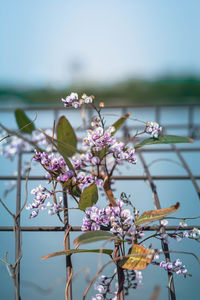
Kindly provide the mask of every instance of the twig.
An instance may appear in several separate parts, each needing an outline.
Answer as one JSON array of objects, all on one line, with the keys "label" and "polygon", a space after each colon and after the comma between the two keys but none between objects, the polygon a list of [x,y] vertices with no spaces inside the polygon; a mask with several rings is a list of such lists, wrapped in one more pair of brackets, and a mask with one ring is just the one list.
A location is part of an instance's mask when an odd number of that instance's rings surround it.
[{"label": "twig", "polygon": [[[31,145],[39,151],[42,152],[43,150],[39,147],[38,146],[38,145],[25,137],[21,134],[20,135],[21,130],[15,131],[10,130],[4,126],[4,125],[0,123],[0,127],[1,127],[7,132],[8,132],[9,137],[14,136],[16,136],[23,140]],[[28,123],[27,126],[29,125]]]},{"label": "twig", "polygon": [[51,148],[51,152],[53,152],[54,139],[55,127],[55,121],[54,119],[53,126],[53,130],[52,139]]},{"label": "twig", "polygon": [[81,116],[83,123],[84,129],[87,130],[88,128],[85,117],[85,107],[83,104],[81,107]]},{"label": "twig", "polygon": [[160,286],[155,286],[154,289],[153,293],[149,300],[157,300],[158,297],[160,292]]},{"label": "twig", "polygon": [[28,182],[29,176],[31,169],[31,161],[29,167],[27,170],[26,180],[25,187],[25,200],[21,208],[15,217],[15,219],[17,219],[21,213],[25,206],[27,202],[28,196]]},{"label": "twig", "polygon": [[103,265],[98,271],[95,275],[90,282],[83,295],[82,300],[85,300],[87,294],[92,285],[99,275],[103,270],[105,267],[112,263],[116,263],[116,262],[125,258],[134,257],[132,256],[136,257],[134,256],[139,256],[141,257],[146,255],[144,254],[145,255],[139,254],[127,254],[129,255],[121,256],[117,257],[112,259],[113,260],[110,260]]},{"label": "twig", "polygon": [[72,227],[73,226],[69,226],[65,233],[65,234],[63,242],[63,246],[64,250],[68,250],[66,248],[66,239]]},{"label": "twig", "polygon": [[[37,117],[37,113],[36,111],[35,116],[33,120],[22,127],[17,131],[16,130],[16,134],[22,132],[22,130],[29,126],[36,121]],[[1,142],[5,139],[11,137],[12,135],[16,135],[14,134],[8,134],[7,136],[3,137],[0,141]],[[0,123],[0,125],[3,129],[9,133],[10,132],[12,131],[9,130],[4,126]]]},{"label": "twig", "polygon": [[14,218],[15,218],[15,216],[8,208],[0,198],[0,202],[9,214]]},{"label": "twig", "polygon": [[67,282],[66,284],[65,293],[65,300],[68,300],[68,288],[72,279],[73,273],[73,268],[71,268],[71,272]]},{"label": "twig", "polygon": [[200,218],[200,216],[197,216],[193,217],[165,217],[165,219],[171,219],[184,220],[198,219]]},{"label": "twig", "polygon": [[168,251],[160,251],[157,253],[175,253],[182,254],[186,254],[194,256],[194,257],[200,265],[200,258],[199,260],[198,256],[191,252],[183,251],[176,251],[170,250]]},{"label": "twig", "polygon": [[161,234],[159,233],[154,233],[156,234],[152,234],[152,235],[147,237],[138,243],[139,245],[143,243],[144,242],[149,239],[157,236]]},{"label": "twig", "polygon": [[51,294],[55,288],[58,284],[63,283],[65,282],[65,278],[58,278],[52,282],[49,287],[45,288],[44,288],[41,286],[33,282],[27,280],[23,280],[21,281],[23,285],[23,286],[27,286],[32,288],[36,290],[39,294],[47,296],[45,295],[47,295]]}]

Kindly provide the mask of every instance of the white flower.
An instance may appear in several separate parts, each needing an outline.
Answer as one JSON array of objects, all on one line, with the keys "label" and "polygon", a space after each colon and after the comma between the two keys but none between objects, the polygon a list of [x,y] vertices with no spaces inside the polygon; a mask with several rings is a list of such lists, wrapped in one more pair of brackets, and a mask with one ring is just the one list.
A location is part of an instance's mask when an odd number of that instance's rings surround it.
[{"label": "white flower", "polygon": [[169,222],[165,219],[163,219],[162,221],[161,219],[161,224],[162,226],[166,226],[168,223]]},{"label": "white flower", "polygon": [[157,253],[154,255],[154,259],[157,260],[159,259],[159,255]]},{"label": "white flower", "polygon": [[51,208],[48,212],[48,214],[52,216],[53,214],[54,216],[54,212]]},{"label": "white flower", "polygon": [[63,197],[61,195],[59,198],[59,204],[61,204],[63,200]]},{"label": "white flower", "polygon": [[73,92],[72,92],[69,97],[73,100],[78,100],[78,94]]},{"label": "white flower", "polygon": [[32,208],[32,206],[33,205],[30,204],[26,205],[26,209],[29,210],[33,209]]},{"label": "white flower", "polygon": [[80,103],[75,101],[72,103],[72,106],[75,108],[79,108],[80,107]]},{"label": "white flower", "polygon": [[185,221],[181,221],[179,224],[180,227],[186,227],[188,225]]},{"label": "white flower", "polygon": [[116,130],[114,126],[110,126],[108,129],[108,131],[112,133],[113,132]]}]

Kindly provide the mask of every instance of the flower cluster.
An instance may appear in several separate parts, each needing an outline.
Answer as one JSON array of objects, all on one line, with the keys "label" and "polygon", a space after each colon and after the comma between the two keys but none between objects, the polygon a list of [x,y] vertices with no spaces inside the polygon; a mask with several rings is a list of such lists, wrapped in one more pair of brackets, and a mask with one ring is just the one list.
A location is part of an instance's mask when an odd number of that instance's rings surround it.
[{"label": "flower cluster", "polygon": [[142,277],[142,272],[137,270],[126,270],[125,277],[125,286],[124,284],[125,295],[128,295],[128,290],[131,288],[136,289],[141,287],[142,285],[143,275]]},{"label": "flower cluster", "polygon": [[120,142],[116,142],[115,144],[111,146],[110,150],[113,151],[114,159],[115,157],[116,162],[119,162],[125,160],[129,162],[130,163],[135,164],[137,159],[136,158],[135,153],[135,149],[133,148],[128,148],[123,144],[125,143]]},{"label": "flower cluster", "polygon": [[79,156],[73,156],[72,159],[72,163],[75,169],[78,169],[83,168],[87,166],[94,166],[99,164],[100,162],[100,158],[98,156],[94,155],[89,151],[88,152]]},{"label": "flower cluster", "polygon": [[[170,237],[174,239],[178,242],[182,241],[183,238],[186,238],[198,240],[200,239],[200,229],[199,229],[195,227],[189,231],[187,230],[181,232],[169,233],[170,234],[165,233],[161,234],[161,239],[163,239],[165,243],[169,244],[169,240],[168,238]],[[187,226],[187,223],[184,221],[180,221],[178,229],[183,228]],[[166,225],[168,223],[167,221]]]},{"label": "flower cluster", "polygon": [[[117,290],[113,291],[111,287],[111,284],[115,275],[117,271],[116,269],[112,277],[108,277],[104,275],[99,276],[94,285],[94,289],[98,292],[93,298],[92,296],[92,300],[98,300],[107,299],[106,295],[107,296],[112,297],[111,300],[117,300]],[[126,270],[125,276],[125,280],[124,287],[125,295],[128,295],[128,290],[131,288],[136,289],[140,287],[141,287],[142,283],[143,275],[142,277],[142,272],[137,270]],[[117,289],[118,288],[118,284],[116,281],[115,283],[115,288]]]},{"label": "flower cluster", "polygon": [[23,152],[27,152],[31,150],[31,148],[30,144],[15,136],[12,136],[8,141],[1,145],[1,153],[7,158],[11,159],[16,155]]},{"label": "flower cluster", "polygon": [[180,260],[181,259],[175,259],[177,260],[172,263],[173,262],[167,262],[163,261],[160,263],[160,267],[161,267],[168,271],[172,272],[176,272],[177,275],[182,274],[186,275],[187,274],[187,270]]},{"label": "flower cluster", "polygon": [[[109,163],[111,156],[109,159],[108,155],[111,153],[117,163],[123,160],[126,160],[131,163],[136,163],[135,150],[132,148],[126,148],[124,144],[116,141],[112,134],[116,129],[112,126],[110,127],[104,132],[102,127],[98,126],[93,130],[87,130],[87,137],[83,141],[83,146],[88,148],[86,153],[80,154],[82,155],[77,155],[72,157],[71,162],[75,170],[78,171],[87,167],[99,165],[103,156],[107,155],[107,163]],[[94,175],[88,174],[82,171],[78,173],[76,180],[76,184],[80,184],[80,188],[88,184],[92,183],[96,183],[99,187],[103,187],[103,180]],[[101,160],[99,157],[99,153],[103,148],[105,151],[101,156]],[[101,170],[101,175],[103,175],[103,170]]]},{"label": "flower cluster", "polygon": [[112,135],[112,134],[115,130],[116,129],[112,126],[110,127],[104,132],[103,128],[100,125],[92,130],[87,130],[87,136],[83,141],[83,145],[88,146],[95,152],[96,151],[100,151],[107,146],[109,146],[113,145],[116,141],[116,140]]},{"label": "flower cluster", "polygon": [[154,138],[158,138],[158,137],[162,130],[162,128],[158,123],[154,122],[147,121],[146,124],[145,132],[149,134]]},{"label": "flower cluster", "polygon": [[97,177],[82,171],[78,172],[79,167],[87,166],[83,163],[84,161],[84,157],[85,157],[89,154],[82,154],[80,159],[74,156],[71,160],[73,167],[77,170],[77,174],[76,174],[71,170],[69,170],[63,157],[58,155],[57,157],[54,153],[47,154],[49,153],[43,152],[43,153],[35,151],[35,155],[33,159],[38,162],[47,170],[46,178],[50,180],[54,179],[63,183],[66,183],[68,180],[72,186],[78,186],[81,190],[90,184],[95,183],[100,187],[104,186],[103,185],[103,180],[98,178]]},{"label": "flower cluster", "polygon": [[[11,159],[16,155],[23,152],[27,152],[31,151],[32,147],[30,143],[28,141],[36,143],[39,147],[42,146],[46,146],[46,150],[49,151],[51,146],[50,147],[50,142],[49,142],[44,134],[36,130],[35,130],[30,134],[23,134],[27,141],[25,141],[22,139],[16,136],[12,136],[8,139],[3,141],[5,142],[1,144],[0,148],[1,146],[0,152],[7,158]],[[44,131],[46,134],[51,136],[52,134],[52,130],[48,129]]]},{"label": "flower cluster", "polygon": [[83,104],[88,104],[93,102],[93,96],[88,96],[85,94],[82,95],[81,99],[79,99],[78,94],[73,92],[71,94],[64,99],[64,98],[61,99],[64,104],[65,107],[71,107],[78,108]]},{"label": "flower cluster", "polygon": [[[135,149],[126,147],[124,143],[120,142],[118,142],[113,136],[114,131],[115,133],[115,127],[111,126],[104,132],[103,128],[100,125],[92,130],[88,130],[87,132],[87,136],[83,141],[83,146],[89,146],[91,150],[93,153],[101,151],[103,149],[105,149],[105,153],[104,155],[111,153],[112,153],[117,163],[118,162],[124,160],[128,161],[130,163],[136,163]],[[89,158],[93,164],[98,164],[101,160],[97,157],[93,158],[92,153],[89,157]],[[95,161],[93,163],[92,159]]]},{"label": "flower cluster", "polygon": [[44,210],[46,209],[46,205],[43,203],[47,200],[46,199],[50,198],[51,194],[45,187],[42,187],[41,185],[31,191],[31,195],[32,193],[34,196],[34,202],[32,204],[28,204],[26,207],[27,210],[31,210],[34,209],[30,215],[30,218],[33,218],[37,216],[40,210]]},{"label": "flower cluster", "polygon": [[105,208],[101,209],[96,206],[86,208],[85,213],[87,214],[86,215],[83,219],[82,231],[87,231],[100,230],[102,226],[106,227],[110,227],[110,231],[116,234],[124,235],[128,240],[135,236],[136,229],[133,218],[129,209],[122,209],[123,205],[125,204],[121,201],[117,200],[117,206],[115,207],[106,206]]},{"label": "flower cluster", "polygon": [[97,176],[94,176],[90,174],[88,174],[84,172],[80,172],[78,173],[76,179],[74,176],[73,181],[73,183],[78,185],[80,189],[82,189],[89,185],[89,184],[96,183],[99,188],[100,186],[100,189],[103,185],[103,181],[102,179],[98,179]]},{"label": "flower cluster", "polygon": [[35,151],[35,155],[33,159],[36,161],[41,163],[41,164],[48,172],[46,176],[49,179],[55,178],[60,181],[65,182],[72,178],[74,176],[74,172],[68,169],[68,168],[65,161],[62,156],[57,156],[53,153],[47,154],[49,153],[43,152],[43,153]]},{"label": "flower cluster", "polygon": [[140,287],[142,284],[142,278],[143,280],[142,272],[137,270],[134,270],[135,274],[135,280],[139,281],[137,282],[137,286],[135,287]]},{"label": "flower cluster", "polygon": [[[92,300],[97,300],[106,299],[104,298],[108,295],[112,297],[112,298],[109,299],[116,300],[117,300],[117,291],[112,291],[111,286],[111,282],[112,284],[113,277],[106,277],[105,275],[101,275],[97,280],[94,285],[94,289],[99,293],[94,296],[96,297],[92,297]],[[115,270],[114,274],[116,274],[116,270]],[[117,283],[116,284],[117,286]]]},{"label": "flower cluster", "polygon": [[62,204],[63,202],[63,197],[59,197],[59,202],[57,203],[52,203],[48,202],[47,205],[48,208],[51,208],[48,210],[48,214],[52,216],[53,215],[57,214],[58,212],[63,211],[64,208]]},{"label": "flower cluster", "polygon": [[198,228],[194,227],[192,230],[188,231],[184,231],[181,233],[179,233],[176,239],[178,239],[179,242],[182,238],[187,238],[199,240],[200,238],[200,230]]}]

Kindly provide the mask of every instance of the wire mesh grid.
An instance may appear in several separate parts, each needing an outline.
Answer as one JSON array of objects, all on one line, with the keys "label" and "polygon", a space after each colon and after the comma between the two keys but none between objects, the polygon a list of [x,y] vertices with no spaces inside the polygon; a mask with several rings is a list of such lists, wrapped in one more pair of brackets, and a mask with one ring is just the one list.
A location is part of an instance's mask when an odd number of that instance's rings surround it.
[{"label": "wire mesh grid", "polygon": [[[128,175],[112,176],[117,181],[147,181],[149,184],[152,191],[155,209],[160,209],[161,205],[156,184],[161,181],[170,180],[170,181],[179,180],[183,181],[187,180],[191,181],[198,197],[200,200],[200,189],[198,181],[200,178],[200,174],[193,174],[192,170],[183,155],[185,151],[191,155],[194,153],[200,153],[200,147],[198,143],[190,147],[186,146],[182,144],[177,147],[173,145],[168,146],[143,148],[136,153],[144,170],[144,175]],[[21,226],[20,222],[21,196],[22,182],[26,180],[26,176],[22,176],[22,161],[24,153],[18,154],[17,175],[1,175],[0,180],[7,181],[15,180],[17,184],[16,201],[16,215],[18,215],[15,226],[0,226],[0,232],[7,231],[11,231],[15,230],[15,260],[17,261],[21,254],[21,232],[37,232],[41,231],[52,232],[66,232],[69,228],[70,230],[66,240],[66,249],[70,249],[70,232],[77,231],[77,232],[81,231],[81,226],[70,226],[68,211],[65,211],[64,216],[65,226]],[[161,121],[166,130],[173,130],[175,131],[183,129],[188,137],[193,137],[198,141],[200,129],[200,106],[196,105],[190,105],[188,106],[175,107],[161,106],[149,107],[150,110],[154,112],[154,118],[158,123]],[[173,151],[176,154],[177,158],[182,165],[185,171],[185,174],[175,174],[166,175],[160,174],[152,175],[145,159],[145,153],[169,153]],[[179,120],[174,123],[169,124],[165,124],[162,119],[162,115],[168,110],[169,112],[175,110],[183,109],[186,115],[186,119],[184,123]],[[107,115],[112,115],[117,109],[117,114],[121,115],[130,110],[138,109],[144,112],[148,107],[131,106],[133,107],[106,107]],[[54,120],[58,119],[61,108],[59,107],[48,108],[44,107],[36,107],[32,108],[28,107],[24,111],[44,111],[48,110],[53,111]],[[176,298],[175,288],[172,273],[168,271],[169,299],[175,300]],[[127,124],[123,126],[121,130],[122,138],[126,139],[130,136],[130,132],[139,128],[138,125]],[[15,295],[15,300],[21,299],[20,294],[20,260],[19,260],[15,269],[16,275],[16,284],[17,292]],[[71,273],[72,264],[70,256],[66,256],[66,280],[68,279]],[[33,181],[39,180],[40,181],[46,180],[45,176],[31,175],[28,180]],[[147,231],[159,230],[159,226],[148,226],[144,229]],[[166,226],[163,232],[177,229],[177,226]],[[71,284],[68,290],[68,300],[72,300],[72,289]],[[162,241],[161,244],[163,251],[168,251],[169,249],[167,244]],[[15,109],[13,108],[9,109],[5,108],[0,113],[10,113]],[[67,195],[63,192],[64,200],[64,206],[68,207]],[[191,230],[194,226],[193,225],[185,227],[185,230]],[[169,252],[166,256],[166,260],[170,261],[170,255]],[[88,109],[88,117],[91,117],[91,111]],[[125,299],[122,292],[119,299]],[[78,131],[82,131],[80,127]]]}]

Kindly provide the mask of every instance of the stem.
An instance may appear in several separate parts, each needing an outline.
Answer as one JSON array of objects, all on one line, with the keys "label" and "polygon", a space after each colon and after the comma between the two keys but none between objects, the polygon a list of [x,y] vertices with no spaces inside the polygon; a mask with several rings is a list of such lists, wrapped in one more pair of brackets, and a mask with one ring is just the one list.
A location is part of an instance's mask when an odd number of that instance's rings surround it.
[{"label": "stem", "polygon": [[104,130],[104,123],[103,119],[101,115],[101,109],[99,109],[92,103],[90,104],[92,107],[97,113],[101,122],[103,130]]}]

